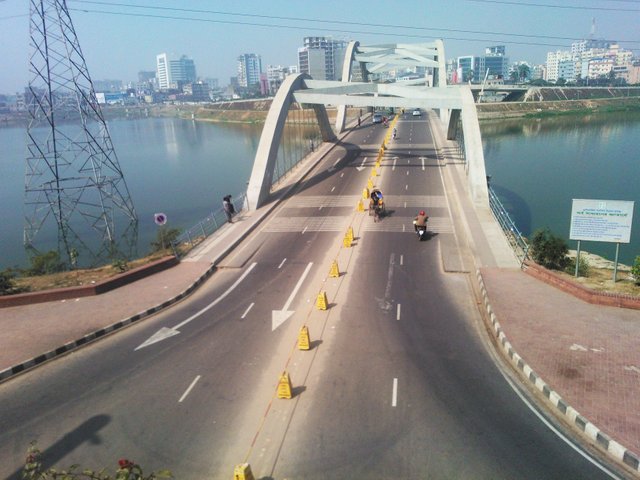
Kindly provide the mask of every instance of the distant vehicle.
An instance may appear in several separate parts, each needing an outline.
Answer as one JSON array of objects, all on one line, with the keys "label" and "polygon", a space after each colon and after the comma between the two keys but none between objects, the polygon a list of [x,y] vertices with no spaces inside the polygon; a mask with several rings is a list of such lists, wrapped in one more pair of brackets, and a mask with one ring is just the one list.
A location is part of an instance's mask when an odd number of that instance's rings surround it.
[{"label": "distant vehicle", "polygon": [[421,110],[419,109],[414,109],[412,113],[413,116],[421,116]]},{"label": "distant vehicle", "polygon": [[373,115],[372,121],[374,124],[383,122],[383,115],[378,113],[377,113]]}]

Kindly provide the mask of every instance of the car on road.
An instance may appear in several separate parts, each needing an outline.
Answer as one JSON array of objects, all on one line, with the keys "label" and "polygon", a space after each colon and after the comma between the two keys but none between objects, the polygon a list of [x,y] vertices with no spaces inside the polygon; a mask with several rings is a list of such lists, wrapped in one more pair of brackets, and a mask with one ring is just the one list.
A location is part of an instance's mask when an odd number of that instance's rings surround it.
[{"label": "car on road", "polygon": [[372,123],[376,124],[377,123],[382,123],[383,119],[383,115],[379,113],[377,113],[373,115],[372,119]]},{"label": "car on road", "polygon": [[413,116],[421,116],[421,110],[419,109],[414,109],[412,113]]}]

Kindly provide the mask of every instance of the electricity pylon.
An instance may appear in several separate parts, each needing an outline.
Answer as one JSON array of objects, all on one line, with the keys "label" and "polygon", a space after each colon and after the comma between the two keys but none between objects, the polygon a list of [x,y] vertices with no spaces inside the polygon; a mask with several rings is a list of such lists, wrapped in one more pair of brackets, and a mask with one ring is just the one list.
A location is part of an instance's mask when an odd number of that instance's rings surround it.
[{"label": "electricity pylon", "polygon": [[[50,248],[54,242],[43,237],[57,227],[57,247],[61,260],[73,268],[79,262],[84,265],[92,265],[118,258],[130,258],[137,242],[137,218],[123,174],[109,135],[65,0],[30,0],[30,36],[31,42],[30,71],[31,77],[25,100],[28,105],[29,117],[25,181],[25,216],[24,243],[28,250],[39,253],[38,246]],[[40,232],[39,244],[35,240]]]}]

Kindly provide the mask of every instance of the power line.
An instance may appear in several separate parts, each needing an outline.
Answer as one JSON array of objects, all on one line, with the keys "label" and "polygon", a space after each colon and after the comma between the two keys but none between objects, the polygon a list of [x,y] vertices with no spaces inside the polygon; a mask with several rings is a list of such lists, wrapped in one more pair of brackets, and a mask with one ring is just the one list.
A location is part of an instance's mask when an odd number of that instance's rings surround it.
[{"label": "power line", "polygon": [[[528,38],[536,38],[554,40],[576,40],[576,37],[563,37],[531,34],[496,32],[491,32],[471,30],[430,27],[418,27],[409,25],[373,23],[298,17],[252,14],[236,12],[172,7],[165,7],[116,2],[107,2],[95,0],[70,0],[79,3],[84,3],[108,6],[113,6],[154,10],[178,12],[234,16],[274,20],[297,21],[304,21],[312,23],[316,23],[357,26],[362,27],[387,28],[396,28],[408,30],[431,31],[459,33],[489,35],[495,35]],[[632,41],[620,40],[629,43],[640,43],[640,41]],[[343,32],[353,33],[347,30],[339,30]],[[551,46],[563,46],[561,45],[548,45]]]},{"label": "power line", "polygon": [[[121,16],[129,16],[147,18],[193,21],[207,23],[238,25],[271,28],[301,30],[309,31],[309,27],[251,22],[224,20],[219,20],[189,17],[179,17],[175,16],[134,13],[116,12],[100,10],[77,9],[69,8],[69,10],[85,13],[94,13]],[[341,29],[335,29],[323,27],[322,30],[327,32],[357,34],[397,37],[407,38],[407,37],[433,40],[433,36],[428,35],[389,33],[374,31],[364,31]],[[483,38],[474,38],[444,37],[448,40],[486,42],[536,46],[559,47],[567,47],[566,44],[539,43],[531,42],[523,42],[508,40],[498,40]],[[483,33],[489,35],[492,33]],[[496,35],[502,35],[497,32]]]},{"label": "power line", "polygon": [[540,7],[564,9],[585,10],[611,11],[634,12],[640,12],[640,9],[627,9],[623,8],[601,7],[578,6],[532,3],[526,3],[503,0],[467,0],[473,2],[486,3],[501,4],[530,7]]}]

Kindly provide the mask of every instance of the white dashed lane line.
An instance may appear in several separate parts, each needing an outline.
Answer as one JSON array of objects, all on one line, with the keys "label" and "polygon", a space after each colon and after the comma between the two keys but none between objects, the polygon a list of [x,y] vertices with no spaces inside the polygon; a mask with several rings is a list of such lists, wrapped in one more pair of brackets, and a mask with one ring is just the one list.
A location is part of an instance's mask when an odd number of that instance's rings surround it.
[{"label": "white dashed lane line", "polygon": [[181,398],[179,399],[178,403],[182,403],[183,401],[188,395],[198,381],[201,377],[200,375],[199,375],[195,377],[195,378],[183,394]]}]

